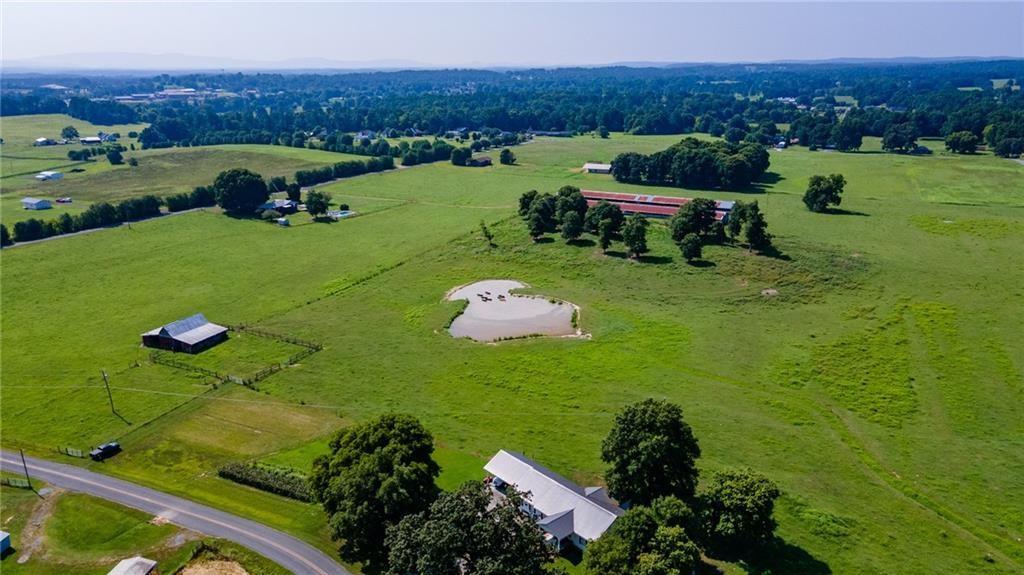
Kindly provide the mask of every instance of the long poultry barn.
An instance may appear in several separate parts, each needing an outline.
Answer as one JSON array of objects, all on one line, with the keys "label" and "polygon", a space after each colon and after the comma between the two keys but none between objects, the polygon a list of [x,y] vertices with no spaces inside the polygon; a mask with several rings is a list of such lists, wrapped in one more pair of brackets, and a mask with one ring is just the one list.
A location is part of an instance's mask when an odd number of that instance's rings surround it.
[{"label": "long poultry barn", "polygon": [[[589,206],[593,206],[603,200],[618,206],[626,214],[633,214],[637,213],[653,217],[671,217],[684,205],[692,201],[691,198],[611,192],[588,190],[580,190]],[[729,212],[733,209],[735,202],[731,201],[716,201],[715,220],[727,222]]]}]

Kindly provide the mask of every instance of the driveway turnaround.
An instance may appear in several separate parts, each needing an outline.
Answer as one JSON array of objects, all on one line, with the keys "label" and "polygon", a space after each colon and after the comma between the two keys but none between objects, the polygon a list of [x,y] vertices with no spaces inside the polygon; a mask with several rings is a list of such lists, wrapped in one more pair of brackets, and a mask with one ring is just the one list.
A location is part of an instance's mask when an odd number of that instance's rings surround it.
[{"label": "driveway turnaround", "polygon": [[[348,570],[324,553],[292,536],[253,521],[132,483],[69,465],[52,462],[25,456],[30,476],[62,488],[95,496],[165,518],[173,524],[211,536],[222,538],[239,544],[273,561],[296,574],[325,575],[352,575]],[[0,449],[0,469],[14,473],[23,473],[21,455]]]}]

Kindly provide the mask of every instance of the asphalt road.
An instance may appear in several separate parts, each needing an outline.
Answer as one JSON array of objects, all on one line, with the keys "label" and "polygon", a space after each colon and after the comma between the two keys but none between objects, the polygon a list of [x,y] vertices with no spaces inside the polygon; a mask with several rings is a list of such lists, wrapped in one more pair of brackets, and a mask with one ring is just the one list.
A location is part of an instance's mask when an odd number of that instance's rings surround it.
[{"label": "asphalt road", "polygon": [[[82,492],[165,518],[173,524],[208,535],[232,541],[264,556],[296,574],[307,575],[352,575],[349,571],[330,557],[312,546],[284,533],[256,522],[135,484],[73,466],[34,458],[26,457],[30,476],[71,491]],[[0,454],[0,469],[17,473],[23,473],[20,454],[2,450]]]}]

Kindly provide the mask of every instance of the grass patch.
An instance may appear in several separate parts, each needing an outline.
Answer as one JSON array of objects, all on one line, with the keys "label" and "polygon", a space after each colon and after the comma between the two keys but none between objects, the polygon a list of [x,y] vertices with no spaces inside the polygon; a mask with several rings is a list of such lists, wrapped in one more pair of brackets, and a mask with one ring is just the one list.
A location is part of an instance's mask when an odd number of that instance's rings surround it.
[{"label": "grass patch", "polygon": [[[389,411],[408,411],[420,417],[438,440],[444,487],[481,477],[480,463],[500,448],[520,450],[585,485],[601,484],[600,443],[622,405],[651,395],[679,402],[702,443],[702,470],[751,466],[768,475],[801,504],[780,504],[777,514],[784,543],[773,573],[825,565],[833,572],[1021,572],[1024,504],[1007,495],[1024,491],[1022,344],[1020,334],[1024,255],[1010,236],[971,224],[972,233],[931,233],[938,220],[1020,223],[1019,164],[985,155],[914,157],[881,154],[877,139],[867,138],[861,154],[811,152],[800,147],[771,152],[771,180],[742,193],[637,187],[578,171],[585,161],[608,161],[620,152],[662,150],[680,137],[613,135],[609,138],[540,139],[515,149],[520,165],[471,170],[439,163],[321,186],[366,215],[343,222],[278,228],[205,211],[2,252],[3,347],[0,427],[6,444],[49,455],[58,444],[82,447],[119,437],[126,450],[101,470],[269,523],[331,551],[325,519],[318,508],[239,486],[215,476],[219,464],[255,460],[304,471],[339,427]],[[531,242],[514,212],[518,195],[531,188],[551,192],[566,184],[598,189],[759,201],[783,257],[765,258],[731,246],[708,247],[706,268],[686,265],[661,224],[651,226],[647,262],[603,255],[595,246]],[[326,349],[262,382],[258,393],[229,384],[212,390],[199,379],[145,361],[138,333],[195,311],[323,343]],[[592,339],[534,338],[485,347],[447,337],[442,330],[455,308],[440,301],[450,287],[489,277],[512,277],[581,306],[579,322]],[[845,214],[810,214],[800,200],[811,174],[834,172],[846,175]],[[133,426],[110,415],[98,370],[108,369],[118,407]],[[494,248],[478,238],[481,219],[494,232]],[[164,173],[151,185],[174,187],[176,175]]]}]

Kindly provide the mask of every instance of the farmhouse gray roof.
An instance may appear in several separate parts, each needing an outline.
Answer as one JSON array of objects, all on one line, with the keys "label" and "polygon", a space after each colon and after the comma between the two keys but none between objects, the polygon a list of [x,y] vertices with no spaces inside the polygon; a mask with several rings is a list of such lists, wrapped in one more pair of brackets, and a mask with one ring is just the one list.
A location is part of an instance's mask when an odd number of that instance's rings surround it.
[{"label": "farmhouse gray roof", "polygon": [[597,539],[625,512],[608,498],[603,488],[583,488],[520,453],[501,450],[483,467],[487,472],[507,483],[513,485],[521,492],[528,493],[525,497],[531,505],[545,516],[541,523],[548,522],[552,529],[560,531],[564,529],[566,517],[571,517],[572,531],[587,540]]},{"label": "farmhouse gray roof", "polygon": [[226,331],[227,328],[208,321],[202,313],[198,313],[192,316],[170,323],[145,333],[144,335],[157,335],[166,336],[188,344],[194,344]]}]

